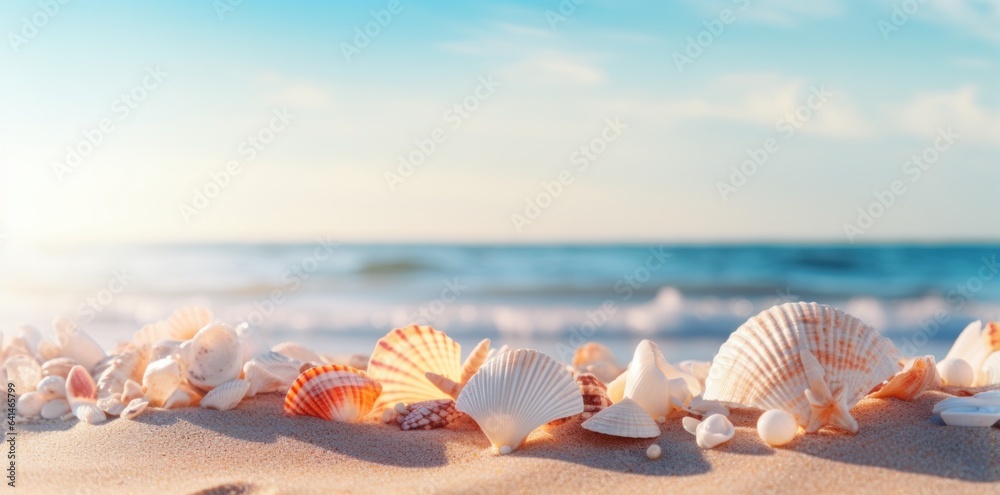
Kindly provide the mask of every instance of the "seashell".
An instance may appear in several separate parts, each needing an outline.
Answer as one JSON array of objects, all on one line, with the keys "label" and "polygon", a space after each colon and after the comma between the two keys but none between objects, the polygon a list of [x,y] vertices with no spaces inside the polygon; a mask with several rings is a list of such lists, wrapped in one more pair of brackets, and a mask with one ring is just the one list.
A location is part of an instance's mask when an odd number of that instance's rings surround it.
[{"label": "seashell", "polygon": [[147,365],[147,348],[130,348],[122,353],[112,356],[106,368],[99,375],[97,382],[98,398],[108,397],[113,394],[121,394],[127,381],[132,380],[137,382],[141,381]]},{"label": "seashell", "polygon": [[14,357],[23,356],[34,358],[35,354],[30,345],[26,340],[20,337],[15,337],[5,344],[3,354],[4,361],[8,360]]},{"label": "seashell", "polygon": [[182,382],[181,372],[179,364],[175,357],[168,357],[153,362],[148,365],[142,378],[142,384],[145,391],[145,396],[153,407],[162,407]]},{"label": "seashell", "polygon": [[607,388],[595,375],[588,373],[581,373],[576,378],[577,384],[580,390],[584,406],[584,410],[580,418],[587,419],[597,413],[613,404],[607,393]]},{"label": "seashell", "polygon": [[42,378],[42,370],[38,363],[33,357],[26,355],[18,355],[7,360],[4,365],[7,377],[7,382],[12,384],[17,395],[36,390],[37,385]]},{"label": "seashell", "polygon": [[413,430],[418,429],[429,430],[443,427],[460,418],[463,414],[455,409],[455,401],[451,399],[438,399],[436,400],[426,401],[409,405],[407,408],[408,412],[401,420],[400,425],[403,430]]},{"label": "seashell", "polygon": [[461,373],[459,377],[459,383],[463,386],[468,383],[469,379],[478,371],[486,359],[490,349],[490,339],[486,338],[475,346],[469,355],[463,363]]},{"label": "seashell", "polygon": [[665,361],[657,345],[649,340],[643,340],[638,344],[630,367],[627,373],[624,393],[624,397],[631,399],[641,406],[654,419],[667,416],[672,410],[669,391],[669,380],[661,370],[660,364]]},{"label": "seashell", "polygon": [[[942,363],[954,358],[960,358],[970,365],[974,373],[973,382],[968,385],[952,385],[955,386],[983,386],[987,384],[988,378],[983,369],[983,365],[988,356],[994,352],[1000,351],[1000,322],[988,322],[984,327],[980,321],[976,321],[969,324],[960,334],[946,356]],[[939,373],[944,377],[944,373],[939,369]]]},{"label": "seashell", "polygon": [[627,375],[627,371],[626,371],[610,382],[607,386],[608,395],[612,402],[615,403],[620,402],[624,397],[624,393]]},{"label": "seashell", "polygon": [[970,397],[952,397],[941,401],[934,406],[932,413],[940,415],[943,422],[949,426],[974,427],[990,427],[1000,422],[1000,389],[980,393]]},{"label": "seashell", "polygon": [[139,398],[145,399],[145,395],[140,384],[133,380],[129,380],[125,383],[121,397],[121,401],[126,404],[128,404],[132,401]]},{"label": "seashell", "polygon": [[125,407],[121,413],[121,418],[129,420],[134,420],[148,408],[149,402],[142,398],[136,398],[129,402]]},{"label": "seashell", "polygon": [[199,330],[189,342],[189,346],[185,351],[183,347],[181,351],[182,359],[186,363],[185,375],[188,382],[192,385],[204,390],[209,390],[228,381],[238,378],[242,370],[243,363],[241,346],[239,338],[234,329],[223,323],[216,322],[210,324]]},{"label": "seashell", "polygon": [[121,400],[121,394],[111,394],[102,398],[98,398],[96,403],[97,407],[109,415],[114,416],[119,416],[127,405]]},{"label": "seashell", "polygon": [[203,397],[200,402],[200,406],[204,408],[213,409],[224,411],[232,409],[238,405],[240,401],[244,398],[250,386],[250,382],[242,379],[236,379],[220,385],[214,388]]},{"label": "seashell", "polygon": [[20,339],[27,344],[28,348],[32,354],[37,354],[38,347],[43,340],[41,332],[33,326],[22,324],[16,327],[15,335],[15,339]]},{"label": "seashell", "polygon": [[362,371],[366,371],[370,357],[368,355],[358,354],[350,354],[348,355],[326,356],[322,356],[322,360],[323,364],[342,364]]},{"label": "seashell", "polygon": [[1000,385],[1000,350],[991,354],[985,361],[983,367],[983,371],[986,377],[986,381],[985,385],[990,386],[995,386]]},{"label": "seashell", "polygon": [[714,414],[701,421],[691,417],[685,417],[682,421],[685,430],[696,436],[696,444],[703,449],[710,449],[731,439],[735,433],[735,428],[728,418],[719,414]]},{"label": "seashell", "polygon": [[387,408],[382,411],[381,419],[382,422],[387,424],[396,422],[398,417],[398,413],[392,408]]},{"label": "seashell", "polygon": [[41,366],[42,377],[55,376],[59,376],[66,379],[71,368],[79,363],[71,358],[62,357],[58,357],[47,361]]},{"label": "seashell", "polygon": [[48,376],[39,381],[36,388],[37,391],[46,401],[54,398],[66,398],[66,379],[60,376]]},{"label": "seashell", "polygon": [[[695,379],[699,384],[702,391],[704,390],[704,384],[707,379],[712,362],[710,361],[685,360],[678,363],[677,367],[680,371],[689,375]],[[693,394],[697,395],[701,392]]]},{"label": "seashell", "polygon": [[877,391],[868,396],[874,398],[886,398],[893,397],[908,401],[912,401],[935,384],[938,378],[934,357],[929,355],[923,357],[907,358],[903,360],[904,366],[902,370],[895,375]]},{"label": "seashell", "polygon": [[603,382],[609,382],[624,372],[625,370],[617,361],[612,351],[606,346],[602,344],[593,342],[588,342],[577,348],[574,355],[572,363],[575,369],[581,372],[586,372],[594,375]]},{"label": "seashell", "polygon": [[200,330],[214,321],[214,314],[206,308],[192,306],[178,309],[166,319],[152,324],[146,325],[135,334],[133,341],[138,344],[147,344],[152,345],[164,340],[185,341],[191,339]]},{"label": "seashell", "polygon": [[189,407],[197,407],[203,398],[202,394],[186,383],[182,382],[165,401],[163,405],[163,409],[177,409]]},{"label": "seashell", "polygon": [[487,436],[493,447],[504,455],[519,447],[526,437],[535,429],[553,420],[581,413],[584,409],[580,390],[572,376],[563,366],[548,356],[537,351],[521,349],[507,352],[487,361],[470,380],[456,401],[456,409],[471,416]]},{"label": "seashell", "polygon": [[444,393],[453,398],[457,398],[461,392],[463,385],[446,377],[429,371],[425,373],[425,378],[439,390]]},{"label": "seashell", "polygon": [[41,417],[48,420],[61,418],[63,416],[71,412],[71,408],[66,399],[58,398],[47,401],[42,407],[40,413]]},{"label": "seashell", "polygon": [[721,348],[712,365],[703,398],[760,409],[781,409],[793,415],[798,423],[810,433],[829,426],[853,433],[857,431],[857,424],[849,411],[865,394],[897,372],[900,355],[894,345],[861,321],[834,308],[814,303],[787,303],[764,311],[749,320],[736,330]]},{"label": "seashell", "polygon": [[67,384],[66,396],[72,412],[81,422],[92,424],[98,424],[103,422],[107,419],[105,413],[96,405],[97,387],[89,372],[80,364],[72,368],[66,380]]},{"label": "seashell", "polygon": [[486,361],[488,361],[499,355],[504,353],[510,350],[508,345],[505,344],[499,348],[491,348],[488,352],[486,357]]},{"label": "seashell", "polygon": [[266,343],[260,330],[249,325],[249,323],[244,322],[236,327],[235,330],[240,341],[242,353],[242,360],[244,364],[254,357],[261,355],[270,351],[270,347]]},{"label": "seashell", "polygon": [[280,353],[291,359],[303,362],[323,363],[323,360],[319,355],[303,346],[300,344],[292,342],[285,342],[274,346],[271,351]]},{"label": "seashell", "polygon": [[45,361],[53,360],[59,358],[60,349],[58,345],[53,342],[46,340],[42,340],[38,346],[38,354],[41,359]]},{"label": "seashell", "polygon": [[28,392],[18,397],[16,404],[16,411],[18,415],[27,418],[34,418],[39,416],[43,407],[48,399],[44,395],[38,392]]},{"label": "seashell", "polygon": [[757,430],[760,437],[764,442],[773,447],[784,446],[793,440],[798,432],[798,425],[795,419],[791,414],[779,409],[774,409],[764,412],[759,418],[757,424]]},{"label": "seashell", "polygon": [[71,358],[88,370],[92,369],[96,364],[106,357],[106,353],[100,345],[84,332],[72,321],[63,317],[56,317],[52,324],[56,334],[57,344],[60,350],[60,356]]},{"label": "seashell", "polygon": [[971,365],[962,358],[950,357],[937,364],[936,368],[943,385],[947,386],[964,387],[971,387],[975,381],[975,373]]},{"label": "seashell", "polygon": [[653,438],[659,436],[661,432],[658,425],[638,403],[629,398],[625,398],[595,414],[580,425],[587,430],[609,435],[632,438]]},{"label": "seashell", "polygon": [[181,341],[167,340],[161,340],[151,346],[148,357],[149,361],[154,361],[175,355],[179,355],[180,351]]},{"label": "seashell", "polygon": [[301,363],[277,352],[269,351],[252,358],[243,365],[243,373],[245,378],[250,384],[245,396],[252,397],[261,393],[270,393],[287,390],[299,375]]},{"label": "seashell", "polygon": [[369,361],[368,370],[370,377],[380,383],[383,389],[375,406],[377,411],[401,401],[407,404],[451,397],[433,384],[426,376],[426,372],[431,372],[458,383],[462,374],[461,361],[461,350],[459,344],[443,333],[428,326],[411,325],[403,328],[394,329],[378,341]]},{"label": "seashell", "polygon": [[286,395],[284,410],[287,414],[313,416],[323,419],[341,422],[356,423],[361,422],[374,406],[383,387],[364,372],[342,365],[325,365],[310,369],[300,375],[294,382]]}]

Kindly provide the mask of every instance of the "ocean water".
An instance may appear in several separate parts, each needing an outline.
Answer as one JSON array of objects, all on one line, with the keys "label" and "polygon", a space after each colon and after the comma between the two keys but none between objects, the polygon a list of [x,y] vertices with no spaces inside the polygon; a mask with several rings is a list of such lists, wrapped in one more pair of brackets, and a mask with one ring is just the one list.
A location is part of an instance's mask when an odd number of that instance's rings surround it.
[{"label": "ocean water", "polygon": [[801,300],[830,304],[861,318],[913,354],[933,354],[941,358],[959,331],[975,319],[1000,319],[999,245],[927,246],[908,245],[849,247],[777,245],[483,246],[435,245],[431,246],[339,245],[318,241],[312,244],[272,245],[122,246],[39,250],[5,246],[0,251],[0,332],[25,322],[47,331],[55,314],[75,319],[106,347],[127,339],[144,323],[160,319],[182,305],[197,304],[211,308],[219,318],[234,324],[247,321],[259,329],[271,344],[297,340],[327,353],[369,353],[376,339],[393,328],[413,322],[430,323],[470,347],[483,338],[520,347],[534,347],[568,360],[571,348],[588,339],[608,343],[624,363],[640,338],[658,340],[669,359],[710,359],[727,336],[747,318],[777,303]]}]

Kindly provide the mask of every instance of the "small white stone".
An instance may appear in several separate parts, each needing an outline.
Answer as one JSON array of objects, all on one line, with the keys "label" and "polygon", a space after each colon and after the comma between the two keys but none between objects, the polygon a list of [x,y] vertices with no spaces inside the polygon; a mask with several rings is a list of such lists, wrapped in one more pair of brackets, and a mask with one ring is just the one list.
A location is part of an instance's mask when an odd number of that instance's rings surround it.
[{"label": "small white stone", "polygon": [[762,414],[757,423],[757,428],[760,438],[766,443],[771,446],[782,446],[792,441],[798,433],[798,426],[793,416],[782,410],[769,410]]},{"label": "small white stone", "polygon": [[975,373],[971,365],[966,361],[960,358],[948,358],[937,364],[937,369],[940,376],[946,386],[967,387],[972,386],[975,379]]},{"label": "small white stone", "polygon": [[499,449],[499,453],[502,455],[510,454],[512,452],[512,448],[510,446],[504,445]]},{"label": "small white stone", "polygon": [[647,458],[651,460],[655,460],[661,457],[662,451],[661,447],[657,444],[652,444],[647,448],[646,453]]}]

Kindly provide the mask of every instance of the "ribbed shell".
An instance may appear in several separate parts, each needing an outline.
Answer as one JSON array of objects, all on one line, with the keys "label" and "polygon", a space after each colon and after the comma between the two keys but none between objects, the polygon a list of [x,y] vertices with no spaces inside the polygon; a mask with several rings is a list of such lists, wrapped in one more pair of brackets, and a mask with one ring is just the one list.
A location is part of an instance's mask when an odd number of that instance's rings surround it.
[{"label": "ribbed shell", "polygon": [[584,409],[579,387],[573,377],[563,366],[543,353],[533,350],[520,349],[506,352],[487,361],[470,380],[456,401],[456,409],[469,415],[477,422],[494,447],[503,453],[516,449],[533,430],[553,420],[581,413]]},{"label": "ribbed shell", "polygon": [[425,376],[425,372],[433,372],[460,384],[462,369],[460,345],[445,334],[428,326],[409,325],[411,326],[393,330],[378,341],[370,358],[367,371],[370,377],[382,385],[383,391],[376,404],[377,411],[400,402],[407,404],[451,397],[433,384]]},{"label": "ribbed shell", "polygon": [[588,430],[608,435],[632,438],[654,438],[660,435],[660,429],[657,424],[639,404],[629,398],[625,398],[620,401],[602,410],[583,422],[581,426]]},{"label": "ribbed shell", "polygon": [[191,306],[178,309],[166,319],[146,325],[135,334],[133,341],[139,344],[147,344],[152,345],[163,340],[185,341],[192,338],[201,329],[213,322],[214,316],[210,310],[202,307]]},{"label": "ribbed shell", "polygon": [[[709,372],[704,398],[761,409],[781,409],[793,415],[810,433],[830,424],[852,432],[858,427],[847,411],[871,390],[898,371],[899,352],[892,343],[860,320],[829,306],[798,302],[776,306],[762,312],[739,327],[722,346]],[[820,369],[813,372],[814,384],[810,384],[805,363],[817,362]],[[808,388],[811,394],[830,407],[812,406],[806,394]],[[827,387],[831,397],[821,397]],[[825,382],[826,388],[814,386]],[[823,378],[816,378],[817,371]]]},{"label": "ribbed shell", "polygon": [[437,400],[427,401],[406,406],[406,415],[398,418],[402,430],[410,430],[421,429],[426,430],[440,428],[447,425],[461,417],[462,413],[456,410],[454,400],[448,399],[439,399]]},{"label": "ribbed shell", "polygon": [[344,365],[324,365],[307,370],[298,377],[292,385],[286,396],[284,409],[287,414],[312,416],[327,420],[354,423],[360,422],[372,409],[382,389],[381,385],[370,378],[366,373]]},{"label": "ribbed shell", "polygon": [[241,379],[237,379],[221,384],[210,391],[200,400],[200,407],[225,411],[235,408],[245,396],[250,386],[250,382]]},{"label": "ribbed shell", "polygon": [[302,363],[277,352],[270,351],[252,358],[243,365],[244,378],[251,384],[246,396],[251,397],[261,393],[269,393],[281,391],[286,391],[299,375],[299,369]]},{"label": "ribbed shell", "polygon": [[888,382],[877,391],[868,396],[874,398],[887,398],[892,397],[908,401],[913,400],[930,388],[938,381],[938,376],[934,356],[908,358],[904,360],[904,368],[893,376]]},{"label": "ribbed shell", "polygon": [[595,375],[588,373],[581,373],[576,378],[577,383],[580,390],[584,406],[584,411],[581,416],[586,419],[606,408],[611,406],[612,402],[607,393],[607,388]]}]

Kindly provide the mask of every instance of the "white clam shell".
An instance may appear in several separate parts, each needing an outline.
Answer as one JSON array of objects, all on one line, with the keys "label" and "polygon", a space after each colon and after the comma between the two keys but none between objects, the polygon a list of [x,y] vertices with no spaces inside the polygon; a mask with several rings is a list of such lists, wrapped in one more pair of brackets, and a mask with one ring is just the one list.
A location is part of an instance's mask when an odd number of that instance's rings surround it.
[{"label": "white clam shell", "polygon": [[779,409],[775,409],[764,412],[759,418],[757,424],[757,432],[761,439],[767,444],[774,447],[786,445],[794,439],[798,432],[798,425],[792,415]]},{"label": "white clam shell", "polygon": [[241,346],[239,338],[234,329],[225,324],[216,322],[203,328],[190,340],[186,349],[182,346],[181,354],[186,366],[185,370],[187,381],[194,386],[205,390],[209,390],[228,381],[238,378],[242,370],[243,363]]},{"label": "white clam shell", "polygon": [[731,439],[735,433],[735,428],[728,418],[719,414],[713,414],[700,421],[694,418],[688,417],[683,418],[683,426],[687,432],[692,433],[696,436],[696,444],[703,449],[710,449]]},{"label": "white clam shell", "polygon": [[64,378],[67,376],[71,368],[79,363],[70,358],[62,357],[56,357],[45,362],[41,367],[43,377],[54,376],[60,376]]},{"label": "white clam shell", "polygon": [[401,402],[407,404],[452,397],[438,388],[426,375],[428,371],[444,377],[455,383],[460,383],[462,371],[461,352],[460,345],[444,333],[429,326],[412,325],[392,330],[378,341],[371,355],[367,368],[368,376],[382,384],[382,392],[374,405],[377,411]]},{"label": "white clam shell", "polygon": [[623,396],[636,402],[653,418],[666,417],[672,409],[669,380],[661,369],[661,363],[666,363],[657,345],[649,340],[643,340],[638,345],[635,351],[632,362],[627,374]]},{"label": "white clam shell", "polygon": [[516,449],[533,430],[553,420],[582,413],[584,409],[580,390],[573,376],[561,365],[551,358],[537,351],[521,349],[507,352],[487,361],[469,381],[456,401],[456,409],[471,416],[487,436],[495,449],[502,453]]},{"label": "white clam shell", "polygon": [[149,405],[149,402],[143,398],[136,398],[129,402],[125,407],[121,413],[121,418],[129,420],[134,420],[146,410]]},{"label": "white clam shell", "polygon": [[43,419],[57,419],[62,417],[68,413],[71,413],[71,409],[66,399],[57,398],[50,400],[43,405],[41,409],[40,414]]},{"label": "white clam shell", "polygon": [[64,398],[66,397],[66,382],[65,378],[57,375],[41,378],[43,379],[37,383],[37,392],[46,400],[48,400],[59,397]]},{"label": "white clam shell", "polygon": [[857,431],[857,423],[848,411],[873,388],[896,373],[901,356],[893,344],[860,320],[831,307],[814,303],[787,303],[764,311],[740,326],[720,349],[709,372],[703,398],[760,409],[781,409],[791,413],[807,432],[815,432],[827,425],[852,433]]},{"label": "white clam shell", "polygon": [[153,362],[149,364],[144,373],[142,380],[143,387],[145,391],[145,396],[154,407],[162,407],[182,382],[181,371],[177,360],[173,357],[168,357]]},{"label": "white clam shell", "polygon": [[984,374],[986,377],[986,381],[985,385],[990,386],[995,386],[1000,385],[1000,351],[995,351],[984,361],[983,370]]},{"label": "white clam shell", "polygon": [[38,392],[30,392],[23,394],[17,399],[16,408],[17,415],[27,418],[34,418],[39,416],[43,407],[47,401],[46,397]]},{"label": "white clam shell", "polygon": [[973,367],[965,360],[959,357],[948,357],[936,365],[937,371],[942,381],[945,386],[964,387],[968,387],[973,386],[975,379],[975,373]]},{"label": "white clam shell", "polygon": [[25,355],[18,355],[8,359],[4,364],[8,382],[13,384],[15,389],[15,393],[19,395],[36,390],[37,385],[42,378],[42,371],[40,365],[33,357]]},{"label": "white clam shell", "polygon": [[200,407],[225,411],[236,407],[245,396],[250,386],[250,382],[242,379],[236,379],[220,385],[211,390],[200,400]]},{"label": "white clam shell", "polygon": [[60,356],[73,359],[88,370],[93,369],[106,355],[102,347],[72,321],[63,317],[56,317],[53,322],[53,327],[55,331],[60,352]]},{"label": "white clam shell", "polygon": [[252,358],[243,365],[244,379],[250,383],[246,396],[251,397],[263,393],[286,392],[299,375],[299,369],[302,363],[277,352],[270,351]]},{"label": "white clam shell", "polygon": [[661,431],[658,425],[639,404],[628,398],[624,399],[596,413],[580,425],[585,429],[608,435],[632,438],[653,438],[659,436]]}]

